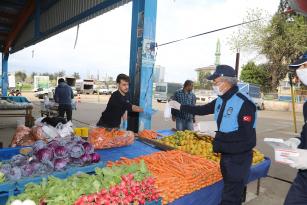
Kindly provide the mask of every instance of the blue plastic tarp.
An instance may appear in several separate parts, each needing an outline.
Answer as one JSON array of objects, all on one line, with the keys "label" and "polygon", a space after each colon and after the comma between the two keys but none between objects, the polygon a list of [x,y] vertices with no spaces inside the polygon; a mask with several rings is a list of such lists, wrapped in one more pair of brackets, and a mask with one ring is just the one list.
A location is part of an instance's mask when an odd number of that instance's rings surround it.
[{"label": "blue plastic tarp", "polygon": [[0,98],[4,100],[8,100],[18,103],[30,103],[30,102],[26,97],[22,96],[6,96],[4,97],[5,96],[1,97]]}]

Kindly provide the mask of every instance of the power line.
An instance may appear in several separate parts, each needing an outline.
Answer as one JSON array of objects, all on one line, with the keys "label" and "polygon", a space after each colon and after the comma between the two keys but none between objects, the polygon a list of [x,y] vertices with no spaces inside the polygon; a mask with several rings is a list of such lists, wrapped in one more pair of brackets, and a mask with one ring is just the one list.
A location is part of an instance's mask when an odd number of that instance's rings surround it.
[{"label": "power line", "polygon": [[208,34],[216,32],[227,29],[243,25],[255,22],[263,19],[261,18],[259,19],[253,20],[246,22],[241,23],[232,25],[230,26],[220,28],[206,32],[190,36],[185,38],[179,39],[172,41],[160,44],[159,44],[155,47],[159,47],[167,45],[174,43],[175,43],[186,40],[197,37]]}]

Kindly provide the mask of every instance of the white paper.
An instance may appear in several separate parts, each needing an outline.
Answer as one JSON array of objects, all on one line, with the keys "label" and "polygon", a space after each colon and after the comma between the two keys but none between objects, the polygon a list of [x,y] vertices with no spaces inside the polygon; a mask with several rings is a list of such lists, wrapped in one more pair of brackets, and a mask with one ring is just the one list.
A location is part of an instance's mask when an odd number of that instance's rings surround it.
[{"label": "white paper", "polygon": [[170,108],[168,101],[165,106],[164,112],[164,116],[165,120],[169,120],[171,117],[171,106]]},{"label": "white paper", "polygon": [[285,143],[283,139],[275,138],[265,138],[264,141],[274,149],[275,157],[275,161],[280,163],[289,164],[293,163],[293,161],[288,158],[290,157],[294,157],[299,156],[299,153],[286,144]]}]

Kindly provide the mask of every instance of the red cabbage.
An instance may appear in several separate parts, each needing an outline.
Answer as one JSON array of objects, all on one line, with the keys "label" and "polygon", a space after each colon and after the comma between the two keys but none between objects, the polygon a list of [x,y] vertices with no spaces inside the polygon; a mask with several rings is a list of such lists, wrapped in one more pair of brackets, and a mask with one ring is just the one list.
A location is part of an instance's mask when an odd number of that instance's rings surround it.
[{"label": "red cabbage", "polygon": [[67,158],[68,156],[68,149],[67,151],[66,147],[62,146],[57,146],[59,147],[55,148],[54,153],[56,158]]},{"label": "red cabbage", "polygon": [[36,174],[39,175],[44,175],[52,173],[54,171],[54,167],[52,162],[50,161],[45,161],[44,163],[40,163],[38,167],[38,170],[36,170]]},{"label": "red cabbage", "polygon": [[71,164],[78,165],[83,165],[83,160],[82,162],[81,158],[75,158],[71,157],[70,160]]},{"label": "red cabbage", "polygon": [[73,158],[80,158],[84,153],[84,149],[82,145],[74,145],[73,147],[72,145],[70,152],[70,156]]},{"label": "red cabbage", "polygon": [[66,159],[55,159],[54,162],[54,166],[55,170],[60,171],[58,170],[63,170],[66,166],[68,164],[68,160]]},{"label": "red cabbage", "polygon": [[90,154],[94,153],[94,147],[88,142],[84,142],[82,145],[85,151],[85,153]]},{"label": "red cabbage", "polygon": [[2,164],[0,168],[0,172],[1,172],[6,175],[10,173],[11,169],[12,168],[10,164]]},{"label": "red cabbage", "polygon": [[46,147],[46,143],[44,141],[40,140],[36,141],[32,146],[33,152],[36,153],[37,151]]},{"label": "red cabbage", "polygon": [[10,161],[13,167],[14,166],[20,166],[24,165],[28,163],[28,158],[25,156],[20,154],[16,154],[18,155],[13,156]]},{"label": "red cabbage", "polygon": [[52,161],[54,157],[54,153],[52,149],[48,148],[44,148],[40,150],[36,153],[36,155],[37,159],[41,162],[50,161]]},{"label": "red cabbage", "polygon": [[85,153],[85,154],[80,157],[80,158],[82,161],[82,165],[86,165],[91,163],[92,159],[91,155]]},{"label": "red cabbage", "polygon": [[52,148],[54,150],[59,146],[60,146],[58,141],[57,140],[53,140],[49,142],[47,146],[49,147],[47,148]]},{"label": "red cabbage", "polygon": [[98,163],[100,160],[100,155],[97,153],[92,153],[91,156],[92,159],[91,160],[92,163]]},{"label": "red cabbage", "polygon": [[24,164],[21,168],[23,178],[24,177],[28,177],[32,175],[34,171],[33,166],[29,164],[25,165]]},{"label": "red cabbage", "polygon": [[11,172],[6,175],[7,177],[10,181],[14,181],[19,180],[22,176],[22,172],[20,168],[18,167],[14,167],[9,171]]}]

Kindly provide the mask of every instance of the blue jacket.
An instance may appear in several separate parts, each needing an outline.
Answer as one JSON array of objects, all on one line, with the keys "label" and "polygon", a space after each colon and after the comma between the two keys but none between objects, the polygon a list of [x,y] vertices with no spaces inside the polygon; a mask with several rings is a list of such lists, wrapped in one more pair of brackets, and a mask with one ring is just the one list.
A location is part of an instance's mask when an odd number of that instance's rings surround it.
[{"label": "blue jacket", "polygon": [[251,151],[256,144],[256,107],[254,103],[247,97],[238,91],[238,87],[235,86],[222,96],[220,96],[215,100],[205,105],[199,106],[194,106],[182,105],[181,110],[191,113],[191,114],[202,115],[214,114],[215,121],[216,121],[218,130],[216,131],[216,135],[214,139],[213,146],[214,152],[225,154],[237,154],[246,152]]},{"label": "blue jacket", "polygon": [[61,83],[56,87],[54,97],[55,102],[56,102],[61,105],[71,105],[71,99],[75,98],[74,97],[73,92],[71,87],[65,83]]}]

